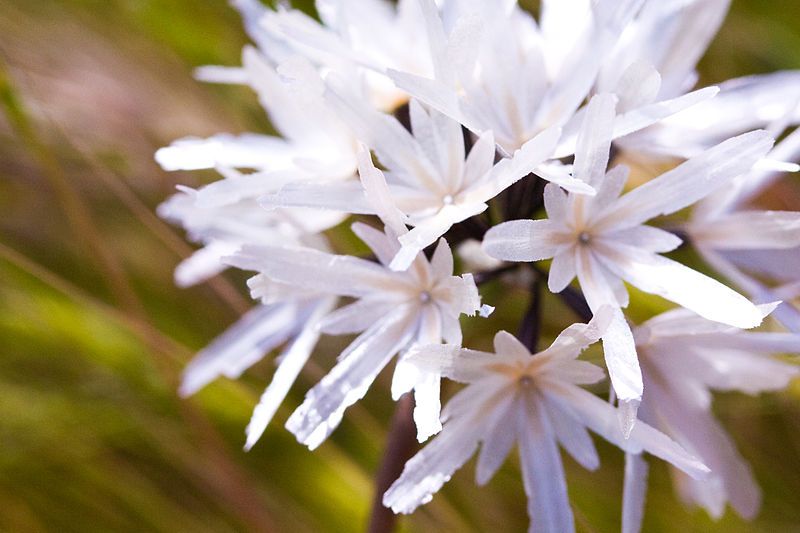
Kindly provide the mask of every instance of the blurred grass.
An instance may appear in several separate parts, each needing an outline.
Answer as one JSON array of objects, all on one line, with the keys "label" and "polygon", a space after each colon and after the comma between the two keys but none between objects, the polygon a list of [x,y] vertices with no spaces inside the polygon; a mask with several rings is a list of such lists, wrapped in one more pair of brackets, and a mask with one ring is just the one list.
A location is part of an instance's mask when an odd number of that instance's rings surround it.
[{"label": "blurred grass", "polygon": [[[256,100],[246,89],[200,85],[191,79],[192,68],[207,63],[237,65],[245,38],[237,14],[221,0],[0,0],[0,64],[6,75],[0,91],[5,110],[0,121],[0,325],[0,531],[357,531],[363,529],[372,495],[371,477],[378,463],[391,410],[386,373],[326,444],[312,454],[294,442],[281,425],[347,340],[326,338],[312,368],[305,372],[263,439],[250,454],[241,451],[244,426],[274,366],[267,359],[236,382],[221,380],[187,401],[178,399],[174,390],[182,364],[234,320],[246,302],[241,274],[230,274],[202,287],[179,291],[172,285],[171,269],[189,250],[178,233],[148,215],[179,183],[196,184],[213,176],[201,173],[165,175],[152,162],[152,151],[177,137],[225,131],[269,131]],[[756,399],[732,394],[719,399],[715,407],[754,468],[765,494],[763,512],[754,523],[743,522],[730,513],[714,524],[702,512],[686,510],[674,499],[665,466],[654,465],[645,531],[800,531],[800,390],[790,393]],[[704,80],[710,83],[749,73],[800,67],[800,9],[794,0],[734,0],[733,12],[702,65]],[[513,460],[484,489],[475,488],[471,463],[461,470],[433,502],[402,522],[406,531],[521,531],[527,526],[524,492]],[[586,472],[566,458],[579,531],[617,531],[623,458],[614,449],[598,442],[604,463],[597,473]],[[488,304],[504,303],[489,320],[468,319],[466,344],[484,348],[495,329],[513,330],[526,305],[525,296],[488,286],[483,297]],[[545,301],[547,337],[574,318],[552,297]],[[662,306],[636,297],[633,311],[644,318]],[[796,182],[781,195],[798,201]]]}]

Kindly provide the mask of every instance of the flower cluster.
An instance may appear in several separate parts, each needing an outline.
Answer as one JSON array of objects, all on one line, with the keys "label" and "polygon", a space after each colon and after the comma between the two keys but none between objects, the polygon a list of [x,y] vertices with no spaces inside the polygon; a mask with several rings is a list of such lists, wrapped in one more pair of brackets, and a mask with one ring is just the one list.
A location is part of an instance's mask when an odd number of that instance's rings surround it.
[{"label": "flower cluster", "polygon": [[[600,464],[589,430],[626,452],[623,529],[631,532],[641,527],[647,472],[644,451],[676,467],[676,488],[683,498],[720,517],[727,502],[743,517],[755,516],[761,500],[751,471],[710,411],[713,390],[738,390],[748,394],[783,389],[800,371],[774,356],[800,352],[800,219],[799,212],[759,210],[753,202],[761,191],[796,167],[800,144],[800,72],[783,72],[734,80],[697,90],[696,64],[724,19],[730,0],[542,0],[538,18],[511,0],[316,0],[317,19],[287,6],[272,11],[255,0],[233,0],[255,45],[244,48],[241,67],[203,67],[197,75],[207,82],[246,84],[255,90],[278,135],[228,135],[180,140],[157,152],[157,161],[167,170],[217,169],[223,179],[196,190],[184,188],[160,207],[161,215],[183,226],[202,247],[176,269],[176,282],[185,286],[199,283],[231,266],[257,273],[248,284],[259,304],[186,367],[181,393],[192,394],[222,374],[233,379],[274,349],[283,348],[279,366],[247,429],[247,449],[259,439],[323,335],[358,334],[285,425],[307,447],[316,448],[335,430],[348,408],[364,396],[380,372],[395,359],[392,398],[413,392],[418,440],[434,439],[409,461],[382,501],[395,512],[410,512],[427,501],[478,449],[477,483],[488,481],[517,443],[532,530],[561,532],[574,530],[559,445],[581,465],[592,470]],[[481,302],[481,283],[516,284],[530,275],[531,308],[522,319],[519,338],[501,330],[494,338],[494,354],[463,347],[461,315],[489,316],[494,308]],[[545,285],[588,322],[567,326],[546,350],[536,350],[542,311],[537,306]],[[638,325],[631,324],[627,284],[675,303],[678,307]],[[361,257],[337,254],[325,233],[351,215],[361,215],[350,229],[372,252]],[[585,388],[606,378],[602,368],[578,358],[584,349],[600,340],[612,390],[607,402]],[[731,286],[665,255],[688,245]],[[440,408],[441,378],[468,384]],[[773,331],[752,331],[772,313]],[[551,259],[546,271],[532,263]],[[660,176],[640,169],[667,169]],[[636,176],[622,162],[635,163]]]}]

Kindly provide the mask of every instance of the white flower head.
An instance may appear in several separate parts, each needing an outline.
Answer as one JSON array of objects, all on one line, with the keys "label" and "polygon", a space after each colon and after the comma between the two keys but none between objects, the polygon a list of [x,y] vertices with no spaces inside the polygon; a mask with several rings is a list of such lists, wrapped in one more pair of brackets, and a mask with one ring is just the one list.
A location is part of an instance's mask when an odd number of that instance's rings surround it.
[{"label": "white flower head", "polygon": [[[749,173],[743,174],[732,185],[706,198],[696,205],[684,229],[692,245],[707,262],[739,288],[758,302],[785,300],[771,315],[793,332],[800,332],[800,308],[790,302],[800,296],[800,212],[760,210],[751,205],[752,200],[784,174],[784,170],[796,171],[798,166],[786,165],[781,168],[765,168],[761,165]],[[800,153],[800,130],[795,130],[775,146],[768,156],[771,161],[794,160]]]},{"label": "white flower head", "polygon": [[676,248],[682,241],[675,235],[644,224],[649,219],[687,207],[748,171],[772,147],[772,140],[766,132],[754,132],[726,141],[628,193],[621,196],[628,170],[620,165],[607,173],[615,100],[612,95],[596,95],[590,102],[578,141],[573,174],[598,189],[597,196],[569,195],[550,185],[545,191],[545,205],[549,218],[544,220],[521,220],[504,223],[489,230],[483,244],[490,256],[509,261],[536,261],[553,257],[548,283],[551,292],[560,292],[577,276],[590,308],[595,311],[605,304],[617,310],[604,339],[604,351],[612,383],[619,399],[624,402],[636,402],[641,398],[643,387],[631,331],[620,309],[628,305],[628,297],[623,281],[684,306],[709,319],[743,328],[760,325],[762,314],[751,302],[719,282],[660,255]]},{"label": "white flower head", "polygon": [[316,6],[321,22],[315,20],[296,9],[282,9],[266,12],[259,20],[259,25],[271,37],[280,41],[295,53],[306,57],[324,71],[335,71],[347,76],[352,88],[358,88],[375,108],[390,112],[408,99],[406,92],[395,86],[386,75],[387,68],[397,69],[427,76],[432,73],[432,63],[425,33],[423,20],[417,0],[400,0],[395,3],[384,0],[316,0]]},{"label": "white flower head", "polygon": [[[642,0],[601,0],[595,3],[584,0],[550,0],[542,2],[541,24],[537,23],[513,1],[488,10],[470,2],[459,10],[461,16],[451,29],[445,27],[431,0],[420,0],[425,9],[426,25],[434,63],[435,77],[431,79],[405,72],[389,71],[393,80],[412,95],[451,117],[478,134],[491,130],[501,151],[509,155],[541,132],[552,127],[563,127],[565,132],[555,152],[556,157],[564,157],[574,153],[575,135],[581,123],[581,105],[590,94],[601,66],[614,47],[621,33],[642,5]],[[711,88],[675,98],[658,100],[651,88],[661,80],[649,68],[643,73],[636,69],[627,78],[647,77],[649,83],[629,83],[626,89],[626,102],[631,102],[615,122],[613,132],[615,138],[630,134],[713,96],[717,89]]]},{"label": "white flower head", "polygon": [[[697,65],[720,27],[730,6],[730,0],[682,0],[675,2],[649,0],[624,30],[613,52],[605,62],[595,85],[595,92],[626,93],[632,86],[637,93],[647,86],[652,87],[653,98],[679,100],[698,82]],[[766,127],[778,121],[784,121],[787,125],[800,123],[800,71],[784,71],[729,80],[720,84],[718,96],[698,103],[689,109],[665,118],[652,126],[620,139],[617,147],[639,163],[657,162],[666,159],[692,157],[728,138],[754,129]],[[636,65],[651,65],[661,74],[658,85],[648,82],[652,77],[631,77],[629,71],[642,70]]]},{"label": "white flower head", "polygon": [[[551,157],[560,136],[560,128],[549,128],[527,142],[509,158],[504,158],[495,164],[495,140],[491,131],[481,135],[467,154],[460,124],[436,111],[426,111],[416,100],[411,100],[409,107],[411,131],[406,130],[397,119],[372,109],[357,98],[337,76],[329,76],[327,99],[365,144],[375,152],[386,172],[376,169],[367,153],[363,151],[359,159],[359,172],[364,189],[388,188],[386,194],[367,197],[355,190],[352,182],[326,183],[313,182],[289,184],[276,193],[262,198],[262,204],[271,208],[292,206],[317,207],[357,213],[373,213],[397,210],[401,215],[393,229],[399,236],[402,247],[391,268],[404,271],[422,249],[432,244],[453,225],[486,210],[488,201],[531,172],[538,172],[543,162]],[[583,181],[573,179],[567,173],[541,172],[544,178],[575,193],[594,194],[594,189]],[[404,228],[407,224],[415,227],[410,232]]]},{"label": "white flower head", "polygon": [[[703,480],[690,479],[678,471],[674,477],[676,488],[685,502],[704,507],[716,519],[723,514],[727,501],[744,518],[752,519],[760,507],[760,491],[748,465],[736,449],[735,444],[711,412],[712,391],[738,391],[753,395],[766,391],[779,391],[800,375],[800,367],[769,357],[775,354],[800,353],[800,335],[788,333],[750,332],[708,321],[686,310],[678,309],[661,314],[634,329],[647,392],[640,409],[641,419],[666,433],[685,448],[698,456],[711,470],[711,474]],[[626,489],[625,505],[630,513],[643,504],[646,481]]]},{"label": "white flower head", "polygon": [[480,444],[476,476],[478,484],[487,483],[517,442],[532,531],[561,533],[575,531],[558,443],[582,466],[592,470],[599,466],[599,459],[587,428],[627,451],[645,450],[664,459],[693,476],[704,476],[708,471],[704,465],[663,434],[644,423],[638,423],[628,439],[624,437],[617,423],[617,409],[579,386],[603,380],[603,369],[577,358],[581,351],[599,339],[614,313],[605,307],[587,324],[575,324],[563,331],[548,349],[533,355],[513,336],[503,331],[495,335],[495,354],[444,345],[420,347],[413,350],[408,360],[424,371],[434,372],[469,385],[450,400],[443,412],[444,428],[424,449],[408,462],[401,476],[384,495],[384,504],[397,512],[408,513],[431,499],[433,494],[473,455]]},{"label": "white flower head", "polygon": [[[310,249],[273,246],[246,246],[229,260],[238,267],[258,271],[260,278],[296,289],[357,299],[320,320],[319,326],[324,333],[335,334],[361,333],[339,357],[339,363],[308,394],[304,402],[289,419],[287,426],[301,442],[313,449],[323,442],[340,422],[345,409],[363,397],[378,374],[397,353],[402,354],[415,344],[440,342],[461,343],[460,314],[474,314],[481,308],[479,294],[470,273],[459,277],[453,275],[453,258],[446,241],[441,240],[430,262],[421,253],[406,272],[393,272],[387,265],[397,252],[399,245],[390,230],[385,234],[363,224],[354,224],[353,230],[374,252],[380,264],[349,256],[334,255]],[[398,382],[393,388],[396,395],[414,388],[416,400],[415,418],[421,440],[439,430],[439,376],[430,374],[409,376],[400,364],[396,378]]]}]

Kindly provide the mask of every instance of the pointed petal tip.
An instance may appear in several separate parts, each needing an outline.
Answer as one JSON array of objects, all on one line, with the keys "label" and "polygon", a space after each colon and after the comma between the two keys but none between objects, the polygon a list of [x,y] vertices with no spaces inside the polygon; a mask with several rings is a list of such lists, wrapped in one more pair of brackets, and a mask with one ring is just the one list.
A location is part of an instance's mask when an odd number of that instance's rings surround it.
[{"label": "pointed petal tip", "polygon": [[626,440],[630,438],[631,433],[637,420],[637,413],[642,399],[633,399],[631,400],[622,400],[619,402],[618,413],[618,417],[623,435]]}]

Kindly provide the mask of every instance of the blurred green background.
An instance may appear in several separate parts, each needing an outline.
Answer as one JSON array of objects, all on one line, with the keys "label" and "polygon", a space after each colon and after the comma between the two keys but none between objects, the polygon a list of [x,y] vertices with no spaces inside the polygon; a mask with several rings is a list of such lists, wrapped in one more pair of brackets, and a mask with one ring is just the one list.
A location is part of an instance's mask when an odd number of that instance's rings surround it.
[{"label": "blurred green background", "polygon": [[[192,79],[192,68],[206,64],[237,65],[245,38],[238,15],[221,0],[0,0],[0,336],[0,531],[58,531],[361,531],[365,526],[372,496],[372,476],[378,466],[392,408],[386,371],[365,400],[350,410],[331,440],[311,454],[281,427],[306,390],[323,374],[347,339],[327,338],[260,443],[248,454],[241,449],[250,412],[274,368],[269,356],[237,382],[221,380],[184,402],[174,392],[184,362],[250,306],[241,274],[229,273],[201,287],[181,291],[172,285],[172,268],[191,251],[180,232],[157,220],[152,211],[179,183],[197,185],[216,178],[210,173],[166,174],[153,163],[153,151],[178,137],[219,132],[270,131],[254,96],[244,88],[201,85]],[[752,465],[766,496],[759,519],[745,523],[730,512],[716,524],[701,511],[685,509],[672,494],[668,470],[660,463],[653,467],[645,531],[800,531],[800,385],[784,394],[755,399],[736,394],[720,397],[714,407]],[[732,13],[702,65],[705,83],[745,74],[800,67],[800,8],[796,0],[734,0]],[[484,488],[476,488],[470,462],[431,503],[400,523],[404,531],[523,531],[527,525],[524,494],[514,459]],[[604,466],[592,474],[565,458],[578,531],[617,531],[622,481],[622,454],[598,440]],[[485,347],[490,331],[514,328],[526,301],[517,294],[489,320],[469,319],[465,344]],[[548,300],[547,329],[551,333],[574,319],[557,301]],[[787,208],[800,208],[796,183],[775,196]],[[497,286],[487,286],[483,300],[493,305],[502,300]]]}]

